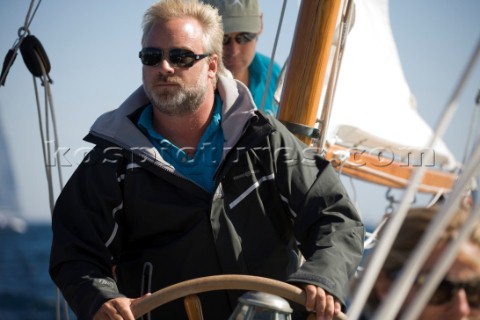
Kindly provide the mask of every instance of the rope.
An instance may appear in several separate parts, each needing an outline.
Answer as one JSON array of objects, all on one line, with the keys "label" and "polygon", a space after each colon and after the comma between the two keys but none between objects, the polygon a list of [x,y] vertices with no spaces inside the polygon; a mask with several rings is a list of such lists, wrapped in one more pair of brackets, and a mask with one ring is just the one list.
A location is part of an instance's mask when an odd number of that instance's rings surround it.
[{"label": "rope", "polygon": [[[35,76],[33,78],[35,93],[40,134],[42,150],[49,196],[49,202],[51,214],[53,214],[54,203],[55,201],[53,183],[52,163],[50,143],[50,135],[52,130],[53,132],[54,150],[59,150],[59,141],[52,94],[51,89],[50,80],[40,55],[35,50],[35,55],[42,70],[41,82],[44,87],[45,104],[44,117],[42,120],[42,115],[40,103],[39,92]],[[58,171],[58,180],[61,191],[64,186],[62,172],[62,164],[59,156],[55,163]],[[56,287],[56,309],[57,319],[60,319],[61,310],[59,289]],[[67,320],[69,320],[68,306],[64,298],[64,315]]]}]

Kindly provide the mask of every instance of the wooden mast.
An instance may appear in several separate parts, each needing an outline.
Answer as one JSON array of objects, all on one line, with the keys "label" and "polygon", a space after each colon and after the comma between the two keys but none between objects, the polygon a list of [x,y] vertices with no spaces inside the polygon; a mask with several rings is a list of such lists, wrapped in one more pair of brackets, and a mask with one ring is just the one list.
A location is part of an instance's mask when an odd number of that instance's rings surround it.
[{"label": "wooden mast", "polygon": [[341,0],[303,0],[301,5],[296,27],[291,54],[280,105],[279,120],[285,123],[290,130],[300,139],[309,145],[311,141],[309,134],[300,134],[303,128],[307,133],[314,127],[317,117],[317,113],[330,54],[341,3]]}]

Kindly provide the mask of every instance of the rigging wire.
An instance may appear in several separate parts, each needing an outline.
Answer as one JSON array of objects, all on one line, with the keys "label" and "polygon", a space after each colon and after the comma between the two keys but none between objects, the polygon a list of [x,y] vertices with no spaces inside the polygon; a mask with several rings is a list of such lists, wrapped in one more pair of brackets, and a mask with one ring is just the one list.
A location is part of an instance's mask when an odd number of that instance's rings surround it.
[{"label": "rigging wire", "polygon": [[469,153],[468,149],[470,146],[470,144],[472,137],[476,136],[479,134],[475,131],[477,130],[479,125],[477,124],[480,122],[478,109],[480,108],[480,87],[477,94],[477,95],[475,99],[475,105],[476,105],[473,110],[468,133],[464,151],[462,163],[465,163],[467,157]]},{"label": "rigging wire", "polygon": [[[21,51],[24,61],[33,77],[33,81],[40,133],[41,144],[48,190],[50,210],[52,215],[55,199],[54,194],[52,165],[52,152],[50,144],[50,135],[53,134],[54,149],[59,151],[59,143],[57,127],[55,116],[53,98],[50,85],[52,82],[48,73],[50,69],[48,58],[40,42],[34,36],[30,35],[30,26],[37,12],[42,0],[40,0],[35,4],[36,0],[31,0],[25,19],[24,25],[18,29],[18,37],[11,48],[7,53],[4,62],[0,79],[0,86],[4,86],[9,71],[14,62],[19,50]],[[57,166],[58,173],[57,173],[60,190],[64,188],[61,159],[57,158],[54,164]],[[42,116],[40,97],[36,77],[40,78],[41,83],[44,88],[45,106]],[[60,293],[57,287],[55,292],[56,300],[56,319],[61,319],[61,312]],[[67,320],[70,319],[69,312],[69,308],[64,298],[64,315]]]},{"label": "rigging wire", "polygon": [[19,50],[21,45],[23,41],[30,33],[29,28],[38,9],[40,5],[42,0],[39,0],[32,14],[32,10],[36,0],[32,0],[29,6],[29,8],[25,18],[25,22],[23,26],[19,28],[18,33],[18,37],[15,41],[11,49],[7,52],[1,74],[0,79],[0,86],[5,85],[6,78],[9,71],[14,62]]},{"label": "rigging wire", "polygon": [[268,89],[270,84],[272,71],[278,42],[281,29],[281,28],[283,24],[283,19],[285,14],[285,10],[287,2],[287,0],[284,0],[283,3],[280,17],[278,25],[271,57],[269,65],[268,73],[265,87],[261,105],[260,110],[262,110],[263,111],[266,100],[268,93]]},{"label": "rigging wire", "polygon": [[[416,319],[420,314],[422,310],[456,258],[460,248],[468,239],[480,218],[479,200],[477,199],[473,212],[465,222],[460,230],[458,235],[448,246],[439,258],[434,268],[429,273],[424,284],[417,293],[411,305],[409,305],[403,314],[401,320]],[[477,144],[476,148],[469,161],[464,172],[461,177],[456,189],[452,191],[454,200],[452,206],[463,199],[462,196],[469,187],[471,182],[471,177],[477,174],[480,167],[480,144]],[[423,238],[429,239],[430,235],[427,231],[436,229],[433,223],[440,219],[432,221],[433,226],[428,229]],[[455,214],[457,205],[453,207],[452,213],[450,214],[450,218]],[[438,216],[442,216],[442,212],[451,209],[445,204],[446,209],[440,212]],[[428,242],[422,238],[421,244]],[[423,254],[419,249],[419,254]]]},{"label": "rigging wire", "polygon": [[[40,5],[42,0],[39,0],[32,14],[31,14],[31,10],[32,10],[35,0],[32,0],[28,11],[26,17],[24,26],[27,31]],[[31,15],[30,17],[30,13]]]},{"label": "rigging wire", "polygon": [[[446,209],[444,214],[439,214],[435,221],[439,220],[431,235],[423,237],[424,241],[423,240],[415,250],[418,254],[413,255],[402,269],[400,276],[401,281],[396,281],[390,290],[384,302],[380,306],[375,315],[375,319],[391,319],[397,314],[415,279],[416,275],[420,269],[426,258],[427,253],[431,252],[437,238],[448,222],[454,212],[454,207],[458,207],[459,193],[452,192],[445,205]],[[377,259],[375,268],[369,270],[374,282],[397,234],[401,224],[407,212],[406,202],[412,195],[426,168],[420,165],[415,172],[412,181],[407,190],[400,206],[387,228],[386,237],[379,243],[379,247],[383,244],[383,250],[378,250]],[[427,146],[431,148],[439,137],[443,135],[457,107],[458,97],[463,90],[476,62],[480,56],[480,41],[479,41],[465,69],[459,82],[445,108],[440,121],[435,131],[435,135]],[[458,185],[466,175],[465,171],[454,189],[459,189]],[[373,281],[368,286],[370,292]],[[471,182],[471,176],[467,176],[468,181]],[[431,154],[426,157],[431,158]],[[432,160],[426,159],[427,162]]]},{"label": "rigging wire", "polygon": [[[409,201],[412,197],[423,175],[426,170],[426,166],[419,166],[415,170],[401,202],[396,212],[385,229],[384,238],[378,244],[376,249],[370,258],[368,271],[367,269],[362,280],[352,296],[352,302],[347,315],[349,319],[358,319],[365,302],[371,291],[383,264],[404,219],[406,215]],[[473,67],[480,54],[480,42],[479,42],[463,73],[444,110],[441,118],[427,147],[432,148],[435,143],[444,133],[457,107],[458,96],[464,88],[467,80],[473,70]],[[402,279],[402,284],[395,284],[387,297],[386,302],[381,305],[376,315],[378,319],[392,319],[399,309],[414,280],[414,274],[411,274],[413,270],[405,270],[409,272],[406,279]],[[425,160],[427,163],[431,161],[432,155],[428,153]],[[395,300],[392,294],[395,292]]]},{"label": "rigging wire", "polygon": [[320,123],[320,137],[317,146],[320,152],[324,153],[324,149],[326,140],[326,130],[328,126],[332,108],[337,85],[344,52],[346,47],[348,34],[353,25],[355,10],[354,0],[346,0],[344,4],[344,8],[338,32],[339,35],[331,70],[330,78],[328,83],[320,120],[316,120]]}]

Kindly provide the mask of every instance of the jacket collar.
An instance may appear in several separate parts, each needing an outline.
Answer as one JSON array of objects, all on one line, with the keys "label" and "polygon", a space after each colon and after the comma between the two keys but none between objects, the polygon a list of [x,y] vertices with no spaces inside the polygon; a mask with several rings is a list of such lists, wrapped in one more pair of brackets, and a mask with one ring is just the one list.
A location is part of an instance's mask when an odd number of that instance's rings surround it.
[{"label": "jacket collar", "polygon": [[[128,117],[150,103],[142,86],[140,86],[116,109],[105,113],[96,120],[90,129],[89,134],[85,137],[85,141],[97,143],[99,140],[104,140],[111,144],[117,145],[128,150],[140,149],[156,159],[160,159],[161,157],[145,135],[138,129],[135,123]],[[240,82],[231,78],[220,75],[217,84],[218,91],[223,102],[222,109],[222,128],[224,132],[225,142],[225,149],[232,148],[241,136],[247,122],[254,116],[254,112],[256,108],[252,97],[247,87]]]}]

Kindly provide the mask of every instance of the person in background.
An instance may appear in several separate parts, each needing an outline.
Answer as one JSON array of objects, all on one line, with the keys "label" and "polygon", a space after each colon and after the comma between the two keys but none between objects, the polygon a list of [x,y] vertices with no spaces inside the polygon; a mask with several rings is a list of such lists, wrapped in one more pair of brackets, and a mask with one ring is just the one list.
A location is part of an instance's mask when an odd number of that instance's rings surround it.
[{"label": "person in background", "polygon": [[[219,12],[222,17],[224,32],[223,51],[223,60],[226,67],[233,75],[234,78],[244,83],[250,90],[256,104],[257,108],[271,115],[276,116],[278,112],[278,103],[274,100],[274,95],[281,72],[281,68],[274,60],[272,67],[269,80],[268,77],[271,60],[270,58],[256,51],[257,40],[263,29],[262,14],[259,4],[257,0],[202,0],[206,3],[218,8]],[[264,97],[265,89],[267,85],[268,80],[268,88],[266,98],[264,104],[262,104]]]},{"label": "person in background", "polygon": [[[144,15],[142,45],[139,57],[143,67],[143,84],[119,108],[100,116],[91,128],[86,140],[96,145],[74,172],[56,202],[52,219],[53,239],[50,260],[50,274],[79,319],[134,319],[132,308],[139,297],[185,280],[220,274],[248,274],[294,283],[306,291],[306,309],[316,312],[318,319],[331,319],[345,303],[349,280],[355,271],[363,252],[364,225],[331,164],[298,140],[276,119],[258,111],[246,86],[226,75],[222,62],[223,30],[217,10],[197,1],[162,0],[152,5]],[[241,291],[214,291],[200,294],[205,319],[227,319],[236,305]],[[166,304],[152,311],[151,319],[186,319],[186,314],[181,300]],[[301,265],[300,254],[307,260]]]},{"label": "person in background", "polygon": [[[480,319],[480,225],[477,225],[470,237],[468,242],[463,245],[445,277],[432,296],[417,320],[443,320]],[[420,241],[423,234],[438,211],[438,207],[434,206],[429,208],[425,207],[412,208],[407,214],[404,222],[381,270],[364,310],[364,319],[370,319],[373,314],[380,304],[398,275],[403,266]],[[444,232],[423,266],[404,304],[404,309],[414,298],[415,292],[421,287],[429,273],[435,266],[443,251],[451,240],[457,236],[459,231],[468,215],[470,210],[467,206],[463,206],[456,214]]]}]

